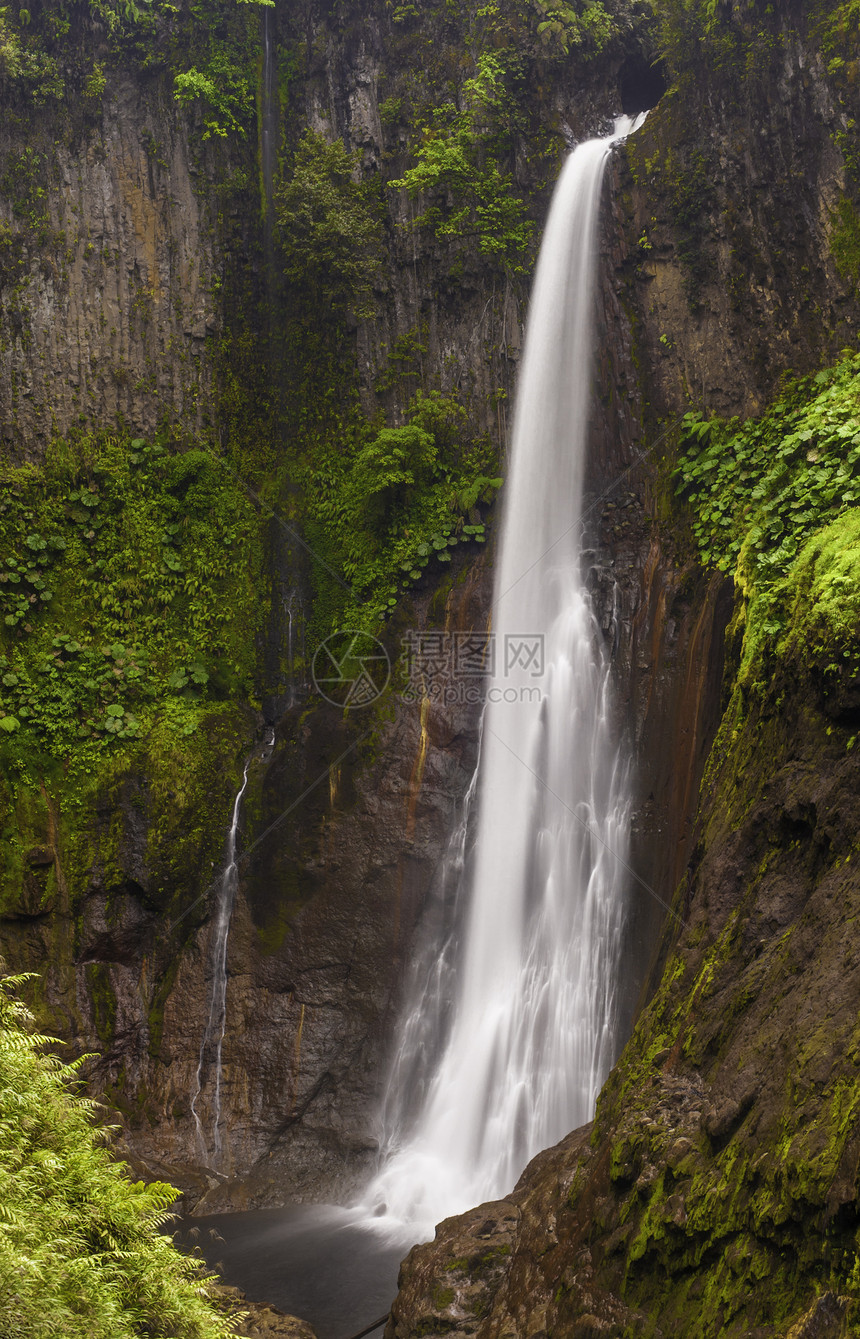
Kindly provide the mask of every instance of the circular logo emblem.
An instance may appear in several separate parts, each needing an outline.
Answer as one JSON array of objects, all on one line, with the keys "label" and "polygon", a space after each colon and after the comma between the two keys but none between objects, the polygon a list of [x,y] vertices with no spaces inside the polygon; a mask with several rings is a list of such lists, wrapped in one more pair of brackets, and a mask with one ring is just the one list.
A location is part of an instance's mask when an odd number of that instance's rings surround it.
[{"label": "circular logo emblem", "polygon": [[333,634],[319,646],[314,656],[311,669],[313,681],[320,694],[329,702],[339,707],[361,707],[369,705],[378,698],[387,686],[390,676],[390,662],[385,649],[379,641],[365,632],[348,630]]}]

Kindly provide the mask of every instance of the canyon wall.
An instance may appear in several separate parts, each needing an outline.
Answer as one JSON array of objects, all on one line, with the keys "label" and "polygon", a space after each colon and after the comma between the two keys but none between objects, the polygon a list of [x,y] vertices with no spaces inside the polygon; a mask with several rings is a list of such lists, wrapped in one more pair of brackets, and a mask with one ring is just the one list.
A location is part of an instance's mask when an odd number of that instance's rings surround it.
[{"label": "canyon wall", "polygon": [[[407,701],[394,689],[362,712],[344,713],[310,693],[308,669],[321,584],[296,489],[297,401],[326,391],[308,377],[307,330],[297,318],[270,216],[306,125],[356,151],[354,175],[366,184],[400,179],[415,157],[408,109],[418,72],[430,71],[432,97],[462,96],[468,32],[445,13],[307,7],[275,14],[281,147],[262,211],[254,125],[243,140],[204,138],[205,111],[177,107],[166,75],[110,55],[102,101],[68,123],[47,108],[4,126],[2,359],[5,452],[14,463],[45,457],[53,435],[112,428],[227,458],[256,510],[261,544],[253,688],[233,688],[190,739],[112,766],[70,792],[60,765],[4,774],[8,834],[0,938],[9,965],[45,974],[36,996],[47,1025],[76,1050],[98,1051],[89,1079],[122,1116],[124,1149],[141,1174],[166,1174],[206,1209],[347,1196],[374,1165],[377,1112],[405,962],[476,760],[479,703]],[[732,581],[700,566],[670,480],[678,417],[689,407],[746,415],[774,396],[783,370],[812,371],[855,335],[859,308],[840,229],[848,190],[844,69],[833,70],[802,13],[785,6],[738,21],[752,45],[743,80],[675,40],[673,86],[607,174],[601,243],[598,385],[588,486],[589,581],[618,672],[619,716],[638,770],[626,1006],[638,1028],[603,1097],[596,1125],[539,1158],[509,1201],[448,1225],[407,1263],[390,1333],[639,1333],[663,1307],[667,1332],[715,1333],[724,1320],[769,1336],[811,1307],[825,1267],[849,1271],[853,1228],[850,1073],[779,1047],[791,1028],[828,1028],[848,1055],[849,968],[842,976],[832,908],[850,898],[850,721],[828,718],[803,676],[719,739],[698,810],[700,783],[736,671],[736,630],[723,677],[723,633],[732,612]],[[478,244],[413,226],[417,204],[404,189],[381,186],[383,251],[369,315],[349,315],[335,355],[367,420],[403,425],[416,390],[456,395],[502,472],[528,296],[528,273],[493,263]],[[562,152],[653,83],[654,29],[639,5],[617,5],[618,39],[598,55],[530,53],[506,168],[539,230]],[[221,1162],[202,1156],[191,1106],[209,1003],[211,916],[234,795],[253,753],[239,831],[239,888],[229,939]],[[491,544],[464,543],[399,596],[382,638],[396,670],[408,632],[485,628],[491,599],[493,511],[481,504]],[[763,1172],[750,1144],[755,1123],[782,1158]],[[810,1223],[836,1242],[828,1258],[799,1244]],[[33,182],[19,180],[31,136],[40,156]],[[724,1232],[706,1204],[738,1199]],[[804,1091],[800,1104],[779,1089],[786,1066]],[[829,1144],[791,1147],[803,1122]],[[211,1081],[197,1106],[211,1146]],[[845,1308],[824,1296],[820,1324]]]},{"label": "canyon wall", "polygon": [[[39,460],[57,437],[116,428],[229,454],[259,508],[268,552],[260,592],[257,701],[239,700],[194,736],[193,749],[100,775],[95,791],[71,791],[48,774],[30,790],[11,778],[6,787],[13,855],[4,872],[3,950],[11,966],[44,972],[38,1001],[51,1027],[77,1050],[97,1051],[90,1081],[123,1116],[125,1149],[138,1169],[170,1176],[209,1208],[348,1195],[373,1163],[379,1097],[410,937],[433,884],[475,760],[479,704],[386,700],[348,718],[308,693],[308,660],[286,643],[312,605],[313,570],[289,490],[262,503],[250,439],[274,441],[267,470],[279,469],[290,417],[278,387],[290,381],[289,311],[256,188],[254,138],[221,144],[203,134],[204,114],[175,105],[168,80],[108,57],[104,90],[78,113],[11,117],[4,132],[7,251],[18,267],[4,277],[2,379],[8,457]],[[648,408],[632,362],[637,320],[619,298],[618,274],[626,272],[614,219],[623,185],[608,183],[602,293],[601,388],[592,452],[593,584],[606,636],[615,643],[623,701],[620,724],[636,747],[642,781],[636,835],[637,888],[630,932],[628,1017],[639,1007],[663,912],[690,848],[693,803],[716,716],[725,586],[704,576],[655,523],[649,469],[635,463],[648,433]],[[504,459],[527,301],[528,275],[488,264],[474,242],[458,245],[409,226],[417,206],[403,190],[388,192],[384,260],[374,293],[374,315],[354,321],[347,346],[363,408],[400,422],[416,388],[456,394]],[[279,85],[281,127],[290,116],[355,150],[363,175],[393,177],[410,165],[409,125],[395,109],[413,95],[415,63],[437,61],[436,78],[461,83],[463,31],[434,12],[397,21],[373,7],[345,21],[311,8],[274,21],[277,61],[298,64],[302,77]],[[524,93],[511,168],[539,226],[560,156],[575,138],[598,130],[647,68],[647,32],[634,9],[617,7],[620,36],[601,57],[535,58],[538,81]],[[251,752],[250,783],[239,821],[240,885],[230,933],[223,1085],[224,1156],[215,1168],[202,1155],[191,1107],[209,1004],[211,915],[234,793]],[[420,582],[394,613],[384,639],[395,667],[409,630],[485,628],[491,589],[491,556],[474,547]],[[211,1143],[211,1084],[205,1083],[197,1108]],[[35,178],[23,193],[19,177],[35,145]],[[273,185],[286,172],[283,147]]]}]

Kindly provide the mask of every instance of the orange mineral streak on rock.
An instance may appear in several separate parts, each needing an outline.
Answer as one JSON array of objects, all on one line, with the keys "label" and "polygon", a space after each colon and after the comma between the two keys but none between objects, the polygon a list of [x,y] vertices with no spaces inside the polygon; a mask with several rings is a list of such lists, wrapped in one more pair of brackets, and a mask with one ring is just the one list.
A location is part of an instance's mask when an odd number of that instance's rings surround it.
[{"label": "orange mineral streak on rock", "polygon": [[301,1062],[301,1050],[305,1013],[305,1004],[301,1003],[300,1007],[298,1024],[294,1044],[292,1078],[292,1096],[290,1110],[291,1116],[295,1114],[298,1094],[298,1084]]},{"label": "orange mineral streak on rock", "polygon": [[430,700],[425,695],[421,702],[419,713],[420,730],[418,747],[409,783],[407,794],[406,840],[411,841],[414,835],[416,806],[423,780],[429,740],[428,725],[430,709]]}]

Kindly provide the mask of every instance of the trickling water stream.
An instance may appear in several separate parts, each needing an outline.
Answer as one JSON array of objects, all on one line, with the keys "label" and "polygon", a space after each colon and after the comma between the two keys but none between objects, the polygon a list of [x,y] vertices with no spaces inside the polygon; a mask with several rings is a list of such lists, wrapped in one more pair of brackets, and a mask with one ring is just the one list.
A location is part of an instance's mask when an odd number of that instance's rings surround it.
[{"label": "trickling water stream", "polygon": [[272,32],[271,6],[265,6],[262,12],[262,44],[260,154],[264,234],[265,247],[268,261],[273,238],[274,178],[277,156],[278,134],[278,106],[276,92],[276,52]]},{"label": "trickling water stream", "polygon": [[251,758],[244,766],[242,784],[235,797],[227,842],[225,866],[219,883],[211,925],[210,953],[211,979],[209,1008],[207,1022],[202,1039],[196,1076],[196,1089],[191,1104],[199,1152],[204,1164],[209,1165],[210,1155],[202,1120],[198,1108],[205,1081],[207,1066],[214,1071],[214,1084],[211,1102],[212,1120],[212,1156],[217,1164],[222,1152],[221,1130],[222,1046],[226,1028],[227,950],[230,924],[238,881],[237,838],[241,804],[247,784]]},{"label": "trickling water stream", "polygon": [[581,575],[581,494],[591,395],[596,228],[604,168],[612,145],[636,126],[622,117],[611,136],[579,146],[563,168],[545,232],[533,292],[517,408],[493,607],[494,663],[484,715],[474,867],[461,934],[451,933],[431,972],[418,973],[404,1019],[386,1107],[383,1167],[363,1201],[384,1227],[414,1238],[430,1235],[439,1219],[509,1191],[530,1157],[589,1119],[618,1047],[619,964],[625,918],[625,883],[630,803],[627,770],[613,727],[609,664]]}]

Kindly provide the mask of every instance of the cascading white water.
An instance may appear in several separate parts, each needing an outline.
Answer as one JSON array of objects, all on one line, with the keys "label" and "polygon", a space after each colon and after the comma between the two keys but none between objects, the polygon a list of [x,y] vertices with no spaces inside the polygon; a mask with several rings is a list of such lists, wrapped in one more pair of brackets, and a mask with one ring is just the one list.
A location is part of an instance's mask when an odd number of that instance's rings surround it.
[{"label": "cascading white water", "polygon": [[230,924],[238,881],[237,838],[241,804],[247,784],[251,758],[245,764],[241,786],[235,797],[227,841],[225,865],[218,887],[211,929],[210,947],[211,983],[208,1017],[201,1044],[196,1075],[196,1090],[191,1103],[199,1152],[204,1163],[209,1164],[209,1150],[202,1120],[197,1108],[202,1093],[207,1057],[214,1070],[214,1083],[211,1106],[212,1114],[212,1155],[217,1163],[222,1151],[221,1130],[222,1048],[226,1027],[227,950]]},{"label": "cascading white water", "polygon": [[423,1104],[450,1029],[450,1013],[455,993],[459,943],[462,925],[469,831],[479,772],[478,764],[466,793],[460,818],[450,838],[437,875],[429,894],[416,954],[411,965],[408,995],[410,1006],[403,1015],[385,1099],[382,1121],[385,1134],[383,1145],[390,1148],[410,1126]]},{"label": "cascading white water", "polygon": [[[534,285],[518,399],[494,601],[495,663],[484,712],[474,876],[453,975],[451,944],[438,956],[443,969],[418,980],[405,1015],[389,1092],[382,1169],[366,1194],[363,1206],[391,1231],[423,1237],[445,1216],[509,1191],[530,1157],[588,1119],[615,1055],[629,819],[628,773],[614,736],[608,662],[581,573],[581,494],[591,393],[596,227],[604,166],[612,144],[636,127],[621,118],[612,136],[578,146],[560,176],[544,237]],[[415,1083],[416,1062],[439,1050],[417,1114],[402,1086]],[[448,1036],[428,1044],[427,1016],[441,1020]],[[543,673],[535,674],[535,649],[543,637]],[[454,1003],[432,996],[449,988],[456,974]]]}]

